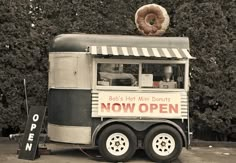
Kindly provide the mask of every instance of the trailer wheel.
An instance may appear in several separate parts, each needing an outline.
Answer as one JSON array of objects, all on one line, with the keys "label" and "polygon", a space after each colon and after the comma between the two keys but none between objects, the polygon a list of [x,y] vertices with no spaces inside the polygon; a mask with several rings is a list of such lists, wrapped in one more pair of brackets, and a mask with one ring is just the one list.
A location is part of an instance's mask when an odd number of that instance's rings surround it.
[{"label": "trailer wheel", "polygon": [[144,142],[144,148],[146,153],[151,160],[155,162],[170,161],[177,159],[179,155],[181,152],[183,143],[182,140],[181,136],[177,130],[169,126],[165,125],[161,125],[153,128],[149,131],[145,137]]},{"label": "trailer wheel", "polygon": [[133,131],[129,128],[123,125],[115,124],[104,129],[100,135],[98,140],[99,150],[101,154],[106,160],[107,161],[115,162],[122,161],[126,161],[130,159],[134,154],[136,150],[137,144],[137,140],[136,136]]}]

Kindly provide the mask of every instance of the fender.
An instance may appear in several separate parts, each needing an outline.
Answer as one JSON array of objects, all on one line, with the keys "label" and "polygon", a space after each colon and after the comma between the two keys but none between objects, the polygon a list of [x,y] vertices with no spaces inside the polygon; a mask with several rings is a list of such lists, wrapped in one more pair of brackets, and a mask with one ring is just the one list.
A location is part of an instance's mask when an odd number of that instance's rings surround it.
[{"label": "fender", "polygon": [[[97,126],[94,131],[92,135],[92,145],[95,146],[96,146],[96,142],[97,136],[98,136],[100,131],[105,127],[110,124],[115,123],[121,123],[125,124],[134,129],[138,131],[141,131],[146,129],[152,125],[155,124],[160,124],[160,123],[169,125],[175,128],[179,132],[183,139],[183,145],[187,147],[188,145],[186,136],[182,128],[178,125],[172,121],[168,120],[146,120],[142,120],[126,119],[128,120],[120,119],[112,119],[105,121]],[[140,123],[141,121],[143,125],[140,125]]]}]

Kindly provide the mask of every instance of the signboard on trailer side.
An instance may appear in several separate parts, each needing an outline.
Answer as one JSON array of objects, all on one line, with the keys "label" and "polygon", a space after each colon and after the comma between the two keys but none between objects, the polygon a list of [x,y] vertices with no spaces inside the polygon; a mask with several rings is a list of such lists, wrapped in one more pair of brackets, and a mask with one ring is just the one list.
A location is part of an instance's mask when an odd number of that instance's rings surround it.
[{"label": "signboard on trailer side", "polygon": [[99,93],[98,107],[98,114],[99,116],[108,117],[139,117],[162,118],[181,118],[181,95],[178,93],[169,93],[171,92],[165,93],[135,93],[113,92],[105,92],[105,91]]}]

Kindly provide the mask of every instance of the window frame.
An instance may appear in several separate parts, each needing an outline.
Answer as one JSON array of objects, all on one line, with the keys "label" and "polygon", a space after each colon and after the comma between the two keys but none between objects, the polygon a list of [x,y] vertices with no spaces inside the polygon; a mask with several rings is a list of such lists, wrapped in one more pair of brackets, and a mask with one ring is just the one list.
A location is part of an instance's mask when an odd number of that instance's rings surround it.
[{"label": "window frame", "polygon": [[[125,90],[130,91],[134,90],[139,91],[170,91],[188,91],[189,89],[189,61],[188,59],[176,60],[160,60],[140,59],[121,59],[93,58],[93,69],[92,76],[93,74],[92,81],[92,89],[95,90],[112,90],[117,91],[121,90],[121,91]],[[141,84],[142,65],[143,64],[183,64],[185,68],[184,71],[184,88],[167,89],[159,88],[147,88],[141,87],[140,82]],[[139,66],[139,72],[138,86],[103,86],[97,85],[97,65],[98,63],[102,63],[121,64],[138,64]]]}]

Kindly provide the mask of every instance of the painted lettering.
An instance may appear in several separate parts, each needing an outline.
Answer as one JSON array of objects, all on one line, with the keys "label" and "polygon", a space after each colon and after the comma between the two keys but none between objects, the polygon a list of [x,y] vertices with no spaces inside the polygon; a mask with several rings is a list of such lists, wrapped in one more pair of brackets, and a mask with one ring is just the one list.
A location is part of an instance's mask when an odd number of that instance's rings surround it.
[{"label": "painted lettering", "polygon": [[169,104],[169,113],[173,113],[174,111],[174,113],[178,113],[178,104],[172,105],[174,104]]},{"label": "painted lettering", "polygon": [[129,102],[128,104],[122,103],[123,108],[124,112],[134,112],[135,103],[132,103],[132,106]]},{"label": "painted lettering", "polygon": [[135,97],[130,97],[129,95],[127,98],[126,96],[126,101],[132,102],[130,101],[135,101]]},{"label": "painted lettering", "polygon": [[158,109],[158,105],[156,104],[150,104],[150,111],[152,114],[154,110]]},{"label": "painted lettering", "polygon": [[32,143],[27,143],[25,147],[25,151],[31,151],[32,147]]},{"label": "painted lettering", "polygon": [[161,104],[159,105],[160,109],[160,113],[168,113],[167,108],[167,104]]},{"label": "painted lettering", "polygon": [[139,110],[141,113],[148,112],[148,105],[146,104],[140,104],[139,106]]},{"label": "painted lettering", "polygon": [[166,98],[168,97],[164,98],[152,97],[152,101],[161,102],[170,102],[170,98]]},{"label": "painted lettering", "polygon": [[34,133],[30,133],[28,137],[28,141],[33,141],[34,135]]},{"label": "painted lettering", "polygon": [[38,114],[34,114],[33,117],[33,121],[36,122],[39,120],[39,115]]},{"label": "painted lettering", "polygon": [[[172,104],[160,103],[162,104],[154,103],[142,103],[138,104],[134,103],[101,103],[101,112],[108,113],[150,113],[169,114],[178,114],[179,112],[179,105],[177,104]],[[31,129],[31,131],[35,129],[37,126],[34,124],[32,124]]]},{"label": "painted lettering", "polygon": [[104,104],[106,103],[101,103],[101,112],[111,112],[109,111],[116,112],[134,112],[135,104],[136,103],[129,104],[131,103],[125,103],[119,104],[121,103],[116,103],[112,104],[110,103]]},{"label": "painted lettering", "polygon": [[101,111],[104,112],[110,112],[110,103],[107,103],[107,106],[105,103],[101,103]]},{"label": "painted lettering", "polygon": [[37,125],[33,123],[31,125],[30,131],[34,131],[32,130],[36,129]]},{"label": "painted lettering", "polygon": [[138,101],[149,101],[149,98],[147,97],[140,97],[139,96]]},{"label": "painted lettering", "polygon": [[118,103],[114,103],[112,106],[112,111],[115,112],[120,112],[121,110],[121,105]]}]

